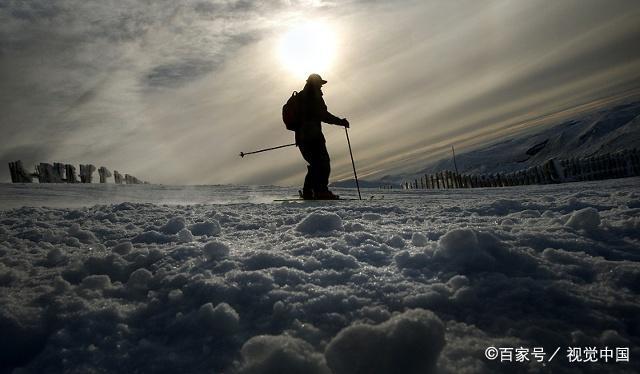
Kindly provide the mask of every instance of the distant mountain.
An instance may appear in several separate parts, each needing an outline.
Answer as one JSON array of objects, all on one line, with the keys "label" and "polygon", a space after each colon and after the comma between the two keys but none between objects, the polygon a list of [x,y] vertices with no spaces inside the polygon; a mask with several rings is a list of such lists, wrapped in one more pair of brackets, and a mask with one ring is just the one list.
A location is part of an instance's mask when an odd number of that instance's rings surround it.
[{"label": "distant mountain", "polygon": [[[614,152],[620,150],[640,147],[640,101],[602,110],[534,132],[521,133],[508,139],[466,153],[456,154],[456,162],[460,173],[480,174],[515,171],[543,163],[550,158],[565,159],[575,157],[583,157]],[[451,157],[437,161],[418,171],[401,175],[391,175],[375,181],[359,181],[362,187],[364,182],[368,186],[376,187],[413,179],[416,177],[444,170],[455,170]],[[334,184],[341,187],[351,187],[356,185],[352,179]]]}]

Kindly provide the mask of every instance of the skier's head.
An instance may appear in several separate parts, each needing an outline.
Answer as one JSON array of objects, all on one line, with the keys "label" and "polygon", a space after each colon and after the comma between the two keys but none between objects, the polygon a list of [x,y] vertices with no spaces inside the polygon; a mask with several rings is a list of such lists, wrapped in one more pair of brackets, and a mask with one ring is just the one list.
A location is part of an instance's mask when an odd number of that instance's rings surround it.
[{"label": "skier's head", "polygon": [[315,73],[310,75],[309,76],[306,82],[307,82],[307,84],[315,86],[319,88],[323,85],[327,83],[327,81],[322,79],[320,75]]}]

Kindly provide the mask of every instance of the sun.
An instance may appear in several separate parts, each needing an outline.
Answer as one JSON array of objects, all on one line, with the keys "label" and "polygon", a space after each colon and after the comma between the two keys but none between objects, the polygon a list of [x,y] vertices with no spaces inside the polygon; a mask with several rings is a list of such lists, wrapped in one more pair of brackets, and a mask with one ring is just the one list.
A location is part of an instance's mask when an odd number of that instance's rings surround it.
[{"label": "sun", "polygon": [[336,46],[336,36],[332,29],[328,24],[321,22],[306,22],[295,25],[288,30],[282,37],[279,44],[279,56],[283,66],[298,78],[302,78],[307,76],[311,73],[318,73],[322,75],[330,68],[335,58]]}]

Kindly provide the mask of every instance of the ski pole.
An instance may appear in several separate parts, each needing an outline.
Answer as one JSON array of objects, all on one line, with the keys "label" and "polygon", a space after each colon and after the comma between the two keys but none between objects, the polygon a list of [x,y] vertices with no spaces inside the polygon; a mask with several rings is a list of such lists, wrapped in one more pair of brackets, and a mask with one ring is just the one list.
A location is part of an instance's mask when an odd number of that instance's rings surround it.
[{"label": "ski pole", "polygon": [[246,155],[254,154],[267,151],[273,150],[286,147],[292,146],[296,146],[298,144],[294,143],[292,143],[290,144],[282,145],[274,147],[262,149],[254,151],[248,152],[240,152],[239,156],[243,158]]},{"label": "ski pole", "polygon": [[360,190],[359,184],[356,171],[354,160],[351,147],[347,127],[345,127],[345,132],[348,144],[351,160],[355,179],[358,192],[359,200],[362,200]]}]

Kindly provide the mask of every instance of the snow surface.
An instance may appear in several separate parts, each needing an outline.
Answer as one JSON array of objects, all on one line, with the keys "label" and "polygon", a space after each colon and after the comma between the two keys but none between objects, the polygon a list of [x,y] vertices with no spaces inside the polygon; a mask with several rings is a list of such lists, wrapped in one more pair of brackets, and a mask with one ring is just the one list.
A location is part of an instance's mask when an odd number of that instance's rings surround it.
[{"label": "snow surface", "polygon": [[[364,191],[364,196],[376,195],[374,201],[272,202],[273,198],[295,194],[290,188],[207,186],[185,188],[147,185],[131,186],[0,185],[0,373],[16,367],[15,373],[61,372],[248,373],[487,373],[504,372],[629,373],[640,372],[640,178],[541,186],[464,190]],[[544,347],[549,354],[561,346],[560,356],[545,365],[535,362],[503,364],[485,359],[486,347]],[[630,347],[630,363],[567,363],[565,350],[569,347]]]}]

